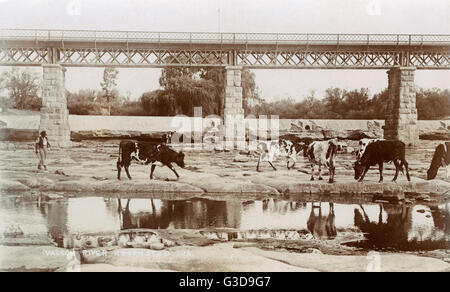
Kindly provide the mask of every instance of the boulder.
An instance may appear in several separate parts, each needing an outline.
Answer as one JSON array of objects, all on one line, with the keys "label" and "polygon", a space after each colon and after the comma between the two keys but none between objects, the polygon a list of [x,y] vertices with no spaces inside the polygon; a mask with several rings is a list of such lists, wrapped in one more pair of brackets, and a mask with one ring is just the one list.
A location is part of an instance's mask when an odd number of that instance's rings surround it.
[{"label": "boulder", "polygon": [[24,235],[24,233],[20,226],[15,224],[11,224],[7,226],[6,227],[3,232],[3,236],[6,238],[12,238],[23,237]]},{"label": "boulder", "polygon": [[438,130],[424,131],[419,131],[419,139],[426,140],[436,140],[445,141],[450,140],[450,130],[447,130],[442,129]]},{"label": "boulder", "polygon": [[49,193],[51,194],[45,194],[43,195],[43,199],[47,201],[52,200],[60,200],[66,198],[62,195],[54,194]]},{"label": "boulder", "polygon": [[239,154],[235,156],[233,160],[233,162],[248,162],[249,160],[250,159],[246,156],[244,156]]},{"label": "boulder", "polygon": [[176,246],[176,242],[175,242],[171,240],[165,239],[163,239],[161,240],[165,247],[171,247]]},{"label": "boulder", "polygon": [[162,250],[166,247],[165,246],[163,243],[159,242],[160,243],[156,242],[154,243],[150,243],[149,245],[149,249],[154,250]]},{"label": "boulder", "polygon": [[384,134],[383,124],[382,126],[378,121],[372,120],[374,121],[367,121],[368,134],[371,136],[379,138],[382,138]]},{"label": "boulder", "polygon": [[308,253],[315,254],[323,254],[319,249],[313,248],[309,248],[305,251]]}]

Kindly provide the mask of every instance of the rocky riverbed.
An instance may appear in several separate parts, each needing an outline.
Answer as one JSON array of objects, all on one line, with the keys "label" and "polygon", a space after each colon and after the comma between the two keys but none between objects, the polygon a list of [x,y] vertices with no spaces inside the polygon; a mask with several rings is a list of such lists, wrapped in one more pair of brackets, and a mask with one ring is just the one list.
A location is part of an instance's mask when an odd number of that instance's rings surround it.
[{"label": "rocky riverbed", "polygon": [[[202,196],[214,196],[218,193],[227,194],[231,197],[249,198],[298,194],[326,194],[336,196],[350,194],[357,196],[366,195],[388,200],[401,200],[410,197],[425,195],[438,199],[446,195],[450,187],[450,180],[446,178],[444,168],[439,172],[436,180],[426,181],[426,175],[437,141],[422,141],[419,149],[407,149],[407,155],[412,181],[408,182],[401,173],[396,183],[390,181],[393,176],[394,168],[392,164],[385,164],[384,183],[378,183],[378,169],[370,170],[363,183],[353,180],[353,170],[354,154],[350,153],[339,153],[336,160],[336,181],[333,185],[326,182],[327,171],[323,169],[324,181],[310,181],[310,168],[305,158],[301,154],[294,169],[288,170],[283,159],[279,159],[276,164],[278,171],[274,171],[268,164],[262,163],[260,172],[255,171],[259,154],[254,152],[191,150],[186,152],[185,161],[186,167],[182,169],[176,166],[181,178],[177,180],[172,171],[166,167],[156,167],[155,180],[149,181],[150,166],[131,164],[130,171],[133,179],[129,180],[122,170],[122,181],[117,179],[116,163],[118,155],[118,141],[84,141],[69,149],[51,149],[48,154],[48,171],[37,170],[37,159],[31,143],[20,143],[4,142],[0,144],[1,166],[0,164],[1,190],[7,192],[16,192],[28,191],[33,192],[70,193],[75,196],[96,193],[115,194],[145,193],[146,196],[157,196],[175,194],[182,194]],[[356,141],[347,141],[348,152],[356,148]]]},{"label": "rocky riverbed", "polygon": [[[48,171],[37,171],[37,159],[30,143],[3,142],[0,146],[1,162],[0,168],[1,188],[3,196],[15,196],[8,209],[20,208],[24,200],[32,204],[59,201],[64,205],[67,199],[82,197],[99,196],[106,198],[133,198],[183,200],[195,197],[242,202],[249,200],[281,199],[285,200],[349,202],[356,204],[372,203],[381,204],[402,204],[406,206],[415,204],[434,205],[448,202],[450,184],[443,169],[439,172],[437,179],[430,182],[425,180],[426,172],[437,141],[422,141],[419,149],[408,149],[407,156],[413,181],[409,184],[401,174],[396,184],[387,181],[393,176],[394,167],[386,164],[385,183],[378,184],[378,169],[370,170],[364,184],[353,181],[352,164],[355,156],[350,151],[339,153],[337,159],[336,184],[328,184],[326,180],[310,182],[309,167],[303,157],[299,156],[295,169],[287,170],[284,161],[279,161],[275,164],[279,171],[273,171],[269,165],[262,165],[262,172],[256,172],[257,153],[232,151],[186,151],[186,169],[177,169],[181,177],[178,181],[168,168],[156,168],[156,180],[149,181],[149,166],[134,164],[130,167],[133,180],[129,181],[124,175],[121,181],[117,181],[115,164],[118,152],[117,141],[104,141],[84,141],[69,149],[53,149],[49,151]],[[140,245],[111,243],[115,240],[105,240],[109,235],[97,234],[77,246],[60,244],[45,234],[35,234],[14,226],[1,229],[0,242],[0,270],[7,271],[189,271],[367,271],[374,262],[374,255],[369,248],[345,243],[358,241],[357,232],[345,230],[338,232],[339,236],[332,239],[319,239],[305,233],[292,237],[293,232],[285,231],[286,237],[269,236],[265,233],[234,237],[223,235],[238,232],[227,230],[192,229],[148,230],[157,234],[156,243]],[[375,261],[381,271],[449,271],[449,250],[445,247],[422,251],[402,251],[379,249],[375,255]],[[60,217],[59,212],[41,211],[50,216]],[[349,149],[356,147],[355,142],[348,141]],[[91,242],[110,242],[111,244],[95,244]],[[118,233],[114,232],[112,236],[118,240]],[[22,222],[34,220],[27,217]]]}]

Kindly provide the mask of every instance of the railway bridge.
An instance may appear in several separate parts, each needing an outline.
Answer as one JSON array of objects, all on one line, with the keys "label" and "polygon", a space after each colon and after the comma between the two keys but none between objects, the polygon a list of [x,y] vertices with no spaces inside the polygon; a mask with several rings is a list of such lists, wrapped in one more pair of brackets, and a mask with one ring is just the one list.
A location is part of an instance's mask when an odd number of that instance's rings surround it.
[{"label": "railway bridge", "polygon": [[[418,145],[417,113],[414,74],[416,70],[450,70],[450,35],[384,34],[323,34],[271,33],[239,33],[111,31],[61,30],[0,29],[0,66],[41,66],[43,70],[43,106],[41,110],[40,129],[45,129],[52,140],[61,147],[70,145],[70,134],[65,86],[65,67],[141,67],[160,68],[174,66],[220,67],[224,69],[225,79],[224,115],[225,127],[235,128],[237,124],[243,123],[241,72],[242,68],[256,69],[260,68],[269,69],[382,69],[387,70],[389,95],[390,99],[385,124],[384,135],[385,139],[399,139],[413,147]],[[238,140],[244,135],[244,131],[238,131],[234,133]]]}]

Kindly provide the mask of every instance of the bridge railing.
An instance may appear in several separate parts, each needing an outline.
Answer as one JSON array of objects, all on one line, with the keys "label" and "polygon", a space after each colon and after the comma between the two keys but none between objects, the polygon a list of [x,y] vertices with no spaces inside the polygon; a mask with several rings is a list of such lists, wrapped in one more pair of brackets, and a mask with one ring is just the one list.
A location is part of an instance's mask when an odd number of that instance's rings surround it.
[{"label": "bridge railing", "polygon": [[450,35],[400,34],[312,34],[306,33],[302,34],[292,33],[225,33],[203,32],[169,32],[125,31],[100,31],[78,30],[47,30],[25,29],[0,29],[0,40],[50,41],[67,41],[124,42],[197,43],[241,44],[367,44],[380,45],[384,44],[413,45],[427,44],[450,45]]}]

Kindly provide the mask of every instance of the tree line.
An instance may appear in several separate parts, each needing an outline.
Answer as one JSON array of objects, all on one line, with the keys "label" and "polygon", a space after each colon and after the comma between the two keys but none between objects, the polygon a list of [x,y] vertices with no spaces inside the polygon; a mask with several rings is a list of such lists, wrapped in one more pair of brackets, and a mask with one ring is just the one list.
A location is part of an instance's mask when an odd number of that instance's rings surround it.
[{"label": "tree line", "polygon": [[[116,68],[105,68],[100,86],[103,90],[85,89],[74,92],[66,92],[68,107],[70,114],[86,115],[123,115],[146,116],[172,116],[180,114],[192,116],[194,107],[201,106],[203,115],[222,115],[224,107],[224,70],[219,68],[185,68],[171,67],[163,69],[159,81],[160,89],[143,93],[138,100],[130,100],[130,94],[124,96],[116,88],[118,73]],[[260,92],[256,84],[254,73],[247,69],[243,69],[241,79],[243,91],[243,103],[245,115],[277,115],[281,118],[328,119],[385,119],[389,98],[387,89],[371,96],[367,88],[349,90],[333,87],[327,89],[324,98],[318,99],[313,90],[301,102],[288,98],[273,102],[266,102],[260,98]],[[21,109],[39,110],[42,105],[41,98],[41,78],[34,71],[13,68],[0,75],[0,100],[2,107]],[[418,112],[418,118],[423,120],[442,119],[450,116],[450,90],[417,88],[416,101]],[[256,105],[251,105],[250,99],[261,101]]]},{"label": "tree line", "polygon": [[[317,99],[312,91],[304,100],[297,102],[289,98],[274,102],[265,102],[250,109],[250,113],[256,115],[279,115],[280,118],[285,118],[292,119],[296,118],[313,119],[385,119],[389,100],[388,90],[386,89],[370,97],[368,89],[364,88],[347,91],[339,88],[328,88],[325,93],[325,98],[321,99]],[[436,88],[428,89],[417,88],[416,93],[416,104],[418,112],[418,119],[423,120],[444,119],[450,117],[450,90],[441,90]]]}]

